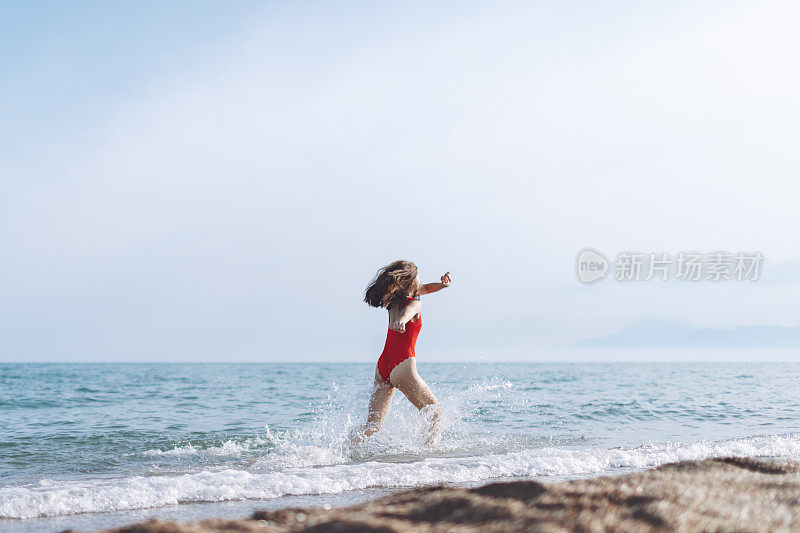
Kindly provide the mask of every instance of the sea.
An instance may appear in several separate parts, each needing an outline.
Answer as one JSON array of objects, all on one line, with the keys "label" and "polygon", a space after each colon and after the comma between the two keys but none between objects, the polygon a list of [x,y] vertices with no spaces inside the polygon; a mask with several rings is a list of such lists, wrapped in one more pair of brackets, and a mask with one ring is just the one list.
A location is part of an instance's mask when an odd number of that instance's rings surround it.
[{"label": "sea", "polygon": [[244,517],[256,510],[300,506],[337,507],[387,495],[406,488],[440,484],[471,486],[498,480],[527,478],[546,482],[626,473],[676,461],[728,456],[800,459],[800,363],[419,363],[418,367],[442,405],[442,435],[438,445],[425,445],[427,421],[398,391],[384,428],[362,444],[351,445],[348,436],[365,418],[375,364],[234,363],[228,364],[54,364],[0,363],[0,532],[88,530],[122,526],[155,517],[184,521],[215,517]]}]

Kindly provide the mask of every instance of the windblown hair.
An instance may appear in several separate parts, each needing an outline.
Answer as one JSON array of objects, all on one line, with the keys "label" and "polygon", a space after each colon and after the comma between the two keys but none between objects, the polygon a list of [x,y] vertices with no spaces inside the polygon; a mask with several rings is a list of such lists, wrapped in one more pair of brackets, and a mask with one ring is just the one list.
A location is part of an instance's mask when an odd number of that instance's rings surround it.
[{"label": "windblown hair", "polygon": [[402,305],[409,294],[415,293],[417,289],[415,285],[418,271],[416,266],[412,261],[398,260],[386,266],[379,270],[366,289],[364,300],[367,304],[373,307],[383,307],[389,309],[395,304]]}]

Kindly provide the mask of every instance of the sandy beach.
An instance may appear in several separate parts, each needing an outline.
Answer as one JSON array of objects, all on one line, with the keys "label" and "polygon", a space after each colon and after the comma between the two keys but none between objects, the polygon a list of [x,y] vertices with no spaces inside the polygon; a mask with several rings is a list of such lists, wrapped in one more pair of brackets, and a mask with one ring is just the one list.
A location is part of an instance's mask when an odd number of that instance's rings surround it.
[{"label": "sandy beach", "polygon": [[107,531],[119,533],[198,533],[224,531],[320,532],[334,531],[391,532],[423,531],[685,531],[787,531],[800,529],[800,462],[743,458],[718,458],[709,460],[680,462],[626,475],[544,484],[534,481],[493,483],[470,489],[439,486],[414,489],[353,506],[338,509],[300,508],[255,512],[251,518],[235,520],[214,519],[182,524],[155,520]]}]

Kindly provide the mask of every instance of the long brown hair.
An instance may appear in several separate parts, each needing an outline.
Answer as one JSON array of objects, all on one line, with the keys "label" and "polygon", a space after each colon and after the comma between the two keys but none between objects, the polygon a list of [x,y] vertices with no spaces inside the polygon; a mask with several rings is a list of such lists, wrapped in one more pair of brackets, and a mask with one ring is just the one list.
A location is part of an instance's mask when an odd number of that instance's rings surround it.
[{"label": "long brown hair", "polygon": [[414,263],[406,260],[398,260],[380,269],[369,284],[366,290],[364,300],[367,304],[373,307],[383,307],[388,309],[396,304],[401,305],[409,294],[416,295],[416,282],[418,270]]}]

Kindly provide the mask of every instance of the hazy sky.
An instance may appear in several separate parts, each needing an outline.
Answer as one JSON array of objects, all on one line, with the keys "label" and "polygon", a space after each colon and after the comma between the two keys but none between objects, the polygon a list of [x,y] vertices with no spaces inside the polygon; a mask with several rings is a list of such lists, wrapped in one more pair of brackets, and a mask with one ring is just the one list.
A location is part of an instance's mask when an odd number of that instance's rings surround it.
[{"label": "hazy sky", "polygon": [[[426,282],[450,270],[455,281],[449,290],[423,298],[425,320],[417,351],[428,359],[548,359],[548,350],[609,333],[647,316],[683,318],[701,326],[799,323],[799,269],[800,71],[798,64],[800,5],[794,2],[196,2],[4,2],[0,19],[0,360],[246,360],[375,360],[385,338],[386,314],[362,303],[363,288],[379,266],[400,257],[416,261]],[[587,287],[576,280],[574,258],[584,246],[605,252],[761,251],[766,258],[760,282],[622,283],[609,279]]]}]

